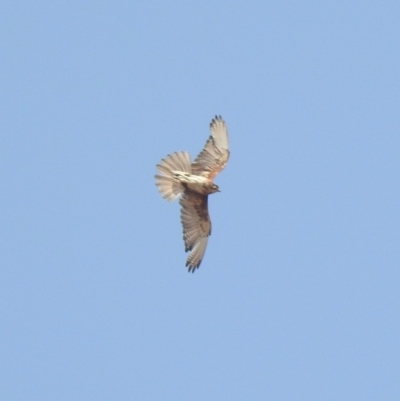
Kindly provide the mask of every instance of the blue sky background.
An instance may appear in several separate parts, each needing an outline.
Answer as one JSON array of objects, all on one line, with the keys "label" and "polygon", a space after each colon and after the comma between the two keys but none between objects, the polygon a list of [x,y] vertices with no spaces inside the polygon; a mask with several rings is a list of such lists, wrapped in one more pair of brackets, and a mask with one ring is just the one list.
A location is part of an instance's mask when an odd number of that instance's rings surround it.
[{"label": "blue sky background", "polygon": [[[399,400],[400,387],[400,77],[400,4],[396,1],[232,1],[172,2],[138,1],[14,1],[3,4],[0,20],[1,43],[0,227],[0,400],[308,400]],[[209,136],[208,125],[214,114],[221,114],[229,125],[231,160],[216,181],[223,192],[209,197],[213,231],[203,263],[195,274],[187,274],[178,203],[169,204],[161,198],[154,184],[155,165],[169,152],[184,150],[196,156]]]}]

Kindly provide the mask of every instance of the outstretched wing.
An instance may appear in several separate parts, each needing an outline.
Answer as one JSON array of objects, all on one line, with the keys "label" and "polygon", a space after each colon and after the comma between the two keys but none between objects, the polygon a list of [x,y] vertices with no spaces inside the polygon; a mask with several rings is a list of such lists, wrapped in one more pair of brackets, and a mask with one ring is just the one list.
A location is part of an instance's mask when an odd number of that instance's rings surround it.
[{"label": "outstretched wing", "polygon": [[228,142],[228,134],[226,125],[221,116],[217,116],[211,121],[210,126],[211,134],[206,143],[203,149],[193,162],[192,167],[192,173],[198,175],[204,176],[212,180],[226,165],[229,157]]},{"label": "outstretched wing", "polygon": [[203,258],[207,244],[208,237],[211,233],[211,223],[208,212],[208,195],[202,195],[189,191],[185,191],[180,201],[181,207],[181,220],[183,228],[183,237],[185,245],[185,251],[191,251],[186,262],[189,272],[194,270],[199,267]]}]

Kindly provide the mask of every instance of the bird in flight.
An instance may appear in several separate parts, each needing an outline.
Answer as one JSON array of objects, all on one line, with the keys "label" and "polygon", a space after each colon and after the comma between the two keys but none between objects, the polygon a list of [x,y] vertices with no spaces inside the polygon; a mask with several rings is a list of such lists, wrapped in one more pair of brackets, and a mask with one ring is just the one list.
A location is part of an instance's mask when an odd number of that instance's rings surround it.
[{"label": "bird in flight", "polygon": [[187,152],[175,152],[167,156],[156,166],[159,174],[155,175],[156,184],[162,197],[170,202],[182,195],[179,202],[181,206],[181,221],[183,228],[183,238],[186,252],[190,251],[186,264],[189,272],[194,272],[200,265],[206,249],[208,237],[211,233],[211,223],[208,211],[208,195],[219,192],[219,187],[211,180],[226,166],[229,156],[227,127],[221,116],[215,116],[210,123],[211,133],[203,149],[192,163]]}]

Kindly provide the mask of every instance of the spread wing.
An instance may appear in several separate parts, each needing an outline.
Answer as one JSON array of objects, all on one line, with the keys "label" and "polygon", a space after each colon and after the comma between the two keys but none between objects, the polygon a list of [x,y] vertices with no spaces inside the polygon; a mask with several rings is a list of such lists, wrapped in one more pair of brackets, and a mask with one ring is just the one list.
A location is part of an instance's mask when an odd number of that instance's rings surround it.
[{"label": "spread wing", "polygon": [[193,162],[192,169],[193,174],[204,176],[212,180],[226,165],[229,157],[228,142],[228,134],[226,125],[221,116],[217,116],[211,121],[210,126],[211,134],[206,143],[203,149]]},{"label": "spread wing", "polygon": [[185,191],[180,201],[181,207],[181,220],[183,228],[183,237],[185,245],[185,251],[191,251],[187,260],[186,265],[190,271],[194,272],[200,265],[204,255],[207,244],[208,237],[211,233],[211,223],[208,212],[208,195],[202,195],[189,191]]}]

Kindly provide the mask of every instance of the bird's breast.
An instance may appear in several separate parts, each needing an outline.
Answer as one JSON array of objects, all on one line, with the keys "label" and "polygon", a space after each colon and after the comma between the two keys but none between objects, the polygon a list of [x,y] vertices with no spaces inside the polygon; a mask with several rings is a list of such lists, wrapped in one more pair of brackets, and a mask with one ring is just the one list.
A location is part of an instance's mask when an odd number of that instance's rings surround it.
[{"label": "bird's breast", "polygon": [[184,178],[184,182],[181,183],[185,185],[185,187],[192,191],[203,195],[207,195],[213,192],[211,189],[212,185],[212,183],[208,178],[200,176],[195,175],[191,175]]}]

